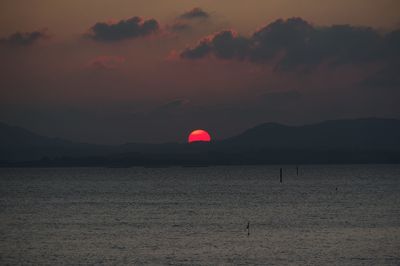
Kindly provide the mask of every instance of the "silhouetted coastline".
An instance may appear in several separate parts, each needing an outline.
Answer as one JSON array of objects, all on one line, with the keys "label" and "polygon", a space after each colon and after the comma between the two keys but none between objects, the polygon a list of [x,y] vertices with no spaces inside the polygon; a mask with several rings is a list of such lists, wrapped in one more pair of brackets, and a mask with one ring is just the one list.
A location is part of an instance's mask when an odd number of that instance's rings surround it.
[{"label": "silhouetted coastline", "polygon": [[[191,143],[172,143],[152,144],[130,143],[118,146],[106,146],[75,143],[58,139],[52,139],[36,135],[20,128],[16,130],[3,126],[3,131],[9,130],[8,138],[15,138],[18,145],[12,145],[13,141],[2,140],[2,147],[0,167],[126,167],[141,166],[145,167],[192,166],[198,167],[212,165],[249,165],[272,164],[365,164],[369,163],[386,164],[393,164],[400,163],[400,120],[388,119],[359,119],[355,120],[345,120],[329,121],[317,124],[294,127],[271,123],[267,123],[248,130],[237,136],[219,141]],[[23,135],[23,144],[18,138],[18,134]]]}]

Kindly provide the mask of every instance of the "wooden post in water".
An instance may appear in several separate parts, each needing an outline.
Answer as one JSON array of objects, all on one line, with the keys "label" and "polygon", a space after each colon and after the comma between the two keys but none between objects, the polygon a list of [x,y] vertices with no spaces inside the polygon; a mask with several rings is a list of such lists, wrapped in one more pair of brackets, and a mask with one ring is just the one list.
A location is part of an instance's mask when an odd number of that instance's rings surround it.
[{"label": "wooden post in water", "polygon": [[300,167],[296,166],[296,173],[298,177],[299,172],[299,168]]},{"label": "wooden post in water", "polygon": [[248,222],[247,226],[246,229],[247,227],[247,231],[248,235],[247,233],[248,237],[250,234],[250,222]]},{"label": "wooden post in water", "polygon": [[282,183],[282,168],[280,168],[280,183]]}]

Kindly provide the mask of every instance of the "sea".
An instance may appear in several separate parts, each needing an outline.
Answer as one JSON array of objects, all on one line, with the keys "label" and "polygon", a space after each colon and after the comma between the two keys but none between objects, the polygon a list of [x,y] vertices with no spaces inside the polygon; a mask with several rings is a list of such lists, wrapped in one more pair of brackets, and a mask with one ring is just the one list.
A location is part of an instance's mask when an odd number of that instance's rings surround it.
[{"label": "sea", "polygon": [[[298,165],[270,165],[266,166],[216,166],[210,167],[124,168],[0,168],[0,265],[400,265],[400,165]],[[279,176],[282,167],[282,184]]]}]

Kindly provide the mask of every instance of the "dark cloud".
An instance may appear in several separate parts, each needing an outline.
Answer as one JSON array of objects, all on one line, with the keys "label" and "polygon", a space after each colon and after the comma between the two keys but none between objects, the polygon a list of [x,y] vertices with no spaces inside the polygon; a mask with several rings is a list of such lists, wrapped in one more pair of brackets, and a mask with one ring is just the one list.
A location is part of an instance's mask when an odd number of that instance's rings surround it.
[{"label": "dark cloud", "polygon": [[182,14],[175,18],[173,22],[169,25],[168,24],[166,28],[172,32],[188,32],[193,30],[199,26],[201,26],[208,25],[204,23],[206,18],[207,20],[210,16],[208,13],[200,8],[196,7]]},{"label": "dark cloud", "polygon": [[385,38],[385,47],[384,52],[391,62],[395,61],[395,62],[399,63],[400,55],[400,29],[393,31],[386,35]]},{"label": "dark cloud", "polygon": [[188,11],[179,16],[182,19],[187,19],[204,18],[208,18],[210,15],[205,11],[198,7]]},{"label": "dark cloud", "polygon": [[400,30],[396,30],[391,32],[385,36],[384,41],[382,52],[378,55],[386,59],[386,64],[381,68],[377,71],[371,75],[365,78],[361,83],[361,85],[369,88],[388,89],[393,88],[400,89]]},{"label": "dark cloud", "polygon": [[5,38],[0,39],[0,43],[3,44],[14,46],[28,46],[33,44],[40,40],[48,37],[44,31],[35,31],[31,32],[24,32],[26,33],[17,32]]},{"label": "dark cloud", "polygon": [[126,20],[122,20],[116,23],[108,23],[100,22],[91,27],[89,35],[91,38],[97,41],[116,41],[125,39],[141,37],[149,35],[158,31],[159,29],[159,23],[154,19],[143,20],[142,18],[136,16]]},{"label": "dark cloud", "polygon": [[398,30],[385,35],[371,28],[365,27],[357,27],[349,25],[335,25],[327,27],[317,27],[300,18],[292,18],[285,20],[279,19],[258,30],[251,37],[242,37],[230,31],[223,31],[201,40],[197,46],[182,51],[181,58],[196,59],[212,55],[218,58],[246,60],[258,63],[274,63],[276,68],[282,70],[289,70],[301,67],[309,68],[326,62],[331,65],[348,64],[357,64],[382,60],[398,60],[400,51],[400,34]]},{"label": "dark cloud", "polygon": [[400,62],[397,63],[388,65],[379,70],[375,73],[366,78],[365,80],[361,82],[361,85],[366,87],[383,89],[388,88],[395,88],[400,89]]},{"label": "dark cloud", "polygon": [[204,40],[200,42],[196,47],[184,50],[180,55],[182,58],[193,59],[198,59],[203,57],[212,52],[212,48],[210,44],[207,40]]},{"label": "dark cloud", "polygon": [[246,53],[248,53],[249,45],[248,39],[239,36],[233,31],[226,30],[218,33],[201,41],[197,46],[193,48],[189,48],[185,50],[181,53],[181,57],[191,59],[196,59],[201,58],[211,53],[213,53],[216,57],[224,59],[238,58],[242,58],[246,56]]},{"label": "dark cloud", "polygon": [[248,39],[238,36],[235,32],[231,31],[223,31],[216,35],[215,35],[211,42],[215,55],[220,58],[227,59],[235,57],[241,59],[243,55],[247,52],[249,46]]}]

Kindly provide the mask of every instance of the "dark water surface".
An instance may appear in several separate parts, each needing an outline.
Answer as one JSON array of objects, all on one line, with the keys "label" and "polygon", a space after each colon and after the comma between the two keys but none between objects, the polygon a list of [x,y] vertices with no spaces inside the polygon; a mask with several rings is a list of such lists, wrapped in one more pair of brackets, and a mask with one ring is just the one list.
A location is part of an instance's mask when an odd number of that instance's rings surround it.
[{"label": "dark water surface", "polygon": [[[191,168],[136,168],[118,169],[96,168],[0,169],[0,264],[38,264],[42,265],[77,264],[148,264],[227,265],[231,264],[308,265],[400,265],[400,165],[359,165],[313,166],[301,166],[298,177],[294,166],[250,166]],[[283,184],[279,183],[279,167],[283,167]],[[247,236],[246,225],[250,220],[250,237]]]}]

